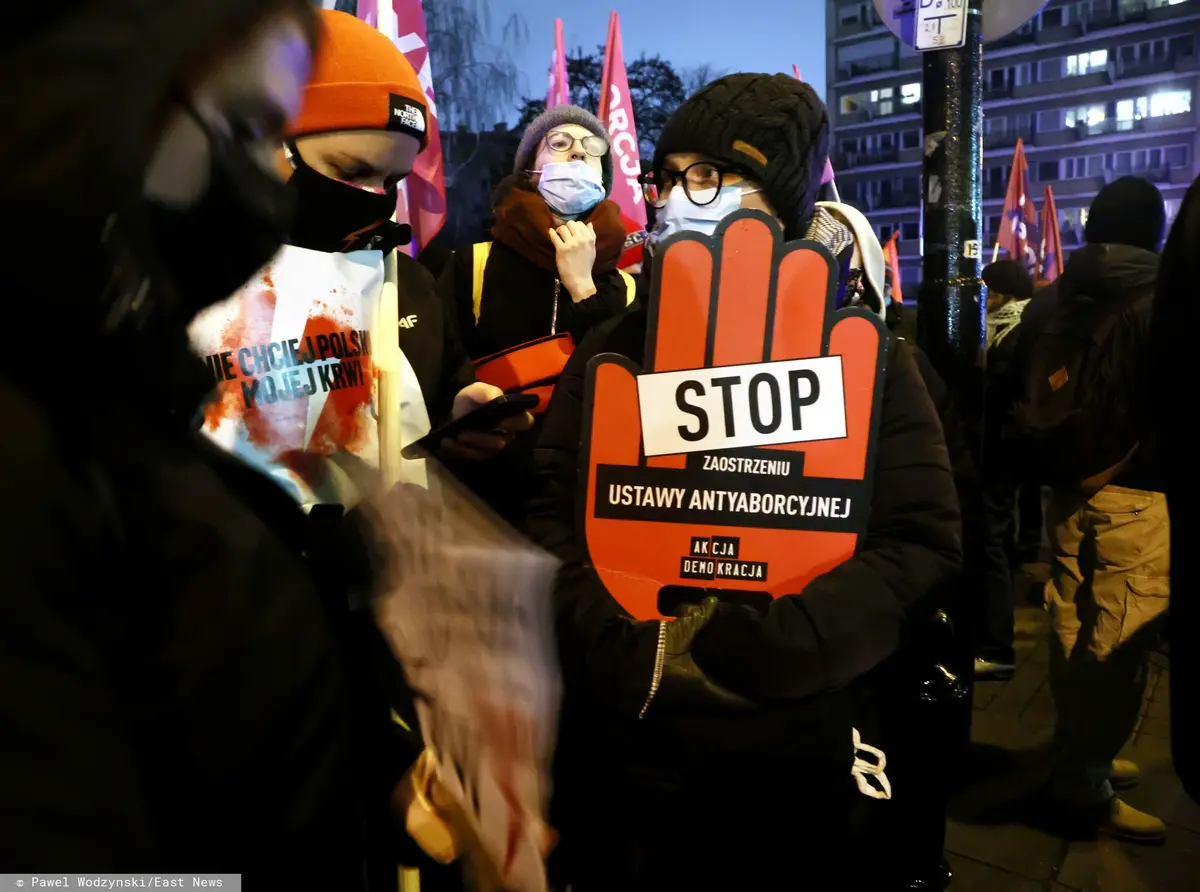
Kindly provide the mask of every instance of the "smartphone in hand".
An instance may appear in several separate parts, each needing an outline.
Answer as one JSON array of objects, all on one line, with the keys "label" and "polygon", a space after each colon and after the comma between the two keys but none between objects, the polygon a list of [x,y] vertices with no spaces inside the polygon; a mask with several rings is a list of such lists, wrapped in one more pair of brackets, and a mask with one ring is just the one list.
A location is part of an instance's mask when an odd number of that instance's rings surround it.
[{"label": "smartphone in hand", "polygon": [[460,434],[469,431],[481,433],[488,433],[494,430],[505,420],[530,411],[538,406],[540,399],[536,394],[514,394],[501,396],[438,428],[402,450],[401,454],[404,459],[417,459],[435,454],[443,440],[457,438]]}]

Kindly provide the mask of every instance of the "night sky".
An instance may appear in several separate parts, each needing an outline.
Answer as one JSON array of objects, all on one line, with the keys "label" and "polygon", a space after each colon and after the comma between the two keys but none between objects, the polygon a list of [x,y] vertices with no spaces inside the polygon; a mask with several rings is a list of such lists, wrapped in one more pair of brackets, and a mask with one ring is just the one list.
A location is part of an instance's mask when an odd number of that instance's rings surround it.
[{"label": "night sky", "polygon": [[522,93],[544,97],[553,42],[553,21],[562,17],[568,53],[582,45],[587,52],[604,43],[610,9],[620,13],[623,42],[627,63],[643,53],[660,55],[680,70],[708,63],[718,71],[768,71],[789,73],[794,63],[823,98],[825,90],[825,55],[824,0],[760,0],[740,6],[727,0],[691,0],[677,4],[657,2],[624,2],[617,0],[581,0],[575,3],[547,0],[486,0],[491,14],[493,37],[497,37],[506,18],[518,11],[528,28],[529,40],[525,46],[508,48],[525,81]]}]

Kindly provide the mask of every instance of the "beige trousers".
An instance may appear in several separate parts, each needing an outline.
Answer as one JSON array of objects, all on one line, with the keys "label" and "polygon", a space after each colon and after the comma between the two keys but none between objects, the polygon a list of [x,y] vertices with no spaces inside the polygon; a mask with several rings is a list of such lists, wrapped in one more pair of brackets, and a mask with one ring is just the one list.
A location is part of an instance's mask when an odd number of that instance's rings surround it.
[{"label": "beige trousers", "polygon": [[1133,732],[1144,692],[1149,652],[1156,646],[1169,600],[1169,526],[1166,498],[1161,494],[1108,485],[1089,498],[1079,494],[1055,492],[1047,508],[1046,521],[1053,554],[1051,579],[1045,585],[1045,602],[1052,624],[1050,678],[1057,714],[1054,743],[1055,785],[1059,797],[1084,804],[1106,801],[1114,795],[1108,780],[1110,764]]}]

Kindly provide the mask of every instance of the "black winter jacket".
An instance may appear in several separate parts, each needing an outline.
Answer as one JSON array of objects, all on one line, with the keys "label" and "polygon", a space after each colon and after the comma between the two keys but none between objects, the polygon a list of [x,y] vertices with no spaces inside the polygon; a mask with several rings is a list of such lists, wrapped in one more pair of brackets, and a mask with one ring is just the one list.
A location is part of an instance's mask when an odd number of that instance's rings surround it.
[{"label": "black winter jacket", "polygon": [[[569,333],[577,345],[596,324],[626,311],[628,285],[617,271],[595,274],[596,295],[575,304],[564,288],[560,288],[555,312],[556,274],[541,268],[501,242],[493,242],[486,266],[478,325],[473,310],[474,259],[472,246],[457,250],[438,280],[438,292],[448,318],[452,318],[470,358],[474,361],[554,333]],[[541,417],[532,432],[519,435],[504,452],[485,462],[455,468],[466,484],[504,518],[517,526],[525,524],[523,510],[534,473],[533,448],[541,426]]]},{"label": "black winter jacket", "polygon": [[1124,385],[1126,389],[1113,397],[1120,423],[1104,428],[1078,448],[1078,480],[1086,479],[1118,463],[1136,443],[1138,447],[1130,463],[1111,482],[1115,485],[1160,492],[1163,485],[1156,431],[1146,420],[1143,394],[1149,362],[1149,333],[1160,258],[1151,251],[1130,246],[1095,244],[1074,252],[1050,294],[1041,294],[1027,309],[1017,333],[1019,337],[1011,361],[1010,376],[1016,388],[1030,348],[1029,334],[1038,330],[1042,316],[1051,313],[1090,313],[1097,304],[1121,305],[1118,327],[1110,341],[1114,371],[1110,379]]},{"label": "black winter jacket", "polygon": [[[955,572],[960,556],[958,507],[940,424],[907,345],[898,341],[893,348],[885,393],[871,519],[867,535],[857,556],[812,582],[804,592],[776,600],[765,614],[725,604],[697,638],[692,653],[708,674],[735,691],[772,705],[742,719],[716,721],[706,739],[711,745],[738,747],[754,735],[752,729],[803,709],[807,698],[820,698],[846,684],[888,656],[895,647],[907,606]],[[558,631],[568,687],[602,701],[616,717],[634,717],[646,697],[655,651],[654,624],[633,625],[588,568],[575,525],[583,390],[588,360],[601,353],[614,352],[641,361],[647,314],[637,311],[599,327],[576,351],[556,392],[536,453],[541,482],[528,526],[534,539],[564,559],[569,567],[556,596]]]}]

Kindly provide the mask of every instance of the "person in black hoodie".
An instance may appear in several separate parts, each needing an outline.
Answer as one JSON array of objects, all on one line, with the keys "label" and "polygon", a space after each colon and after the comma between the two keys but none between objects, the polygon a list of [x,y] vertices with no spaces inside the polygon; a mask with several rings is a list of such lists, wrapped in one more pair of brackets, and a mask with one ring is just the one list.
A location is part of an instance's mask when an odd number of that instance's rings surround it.
[{"label": "person in black hoodie", "polygon": [[[770,888],[797,869],[815,878],[839,874],[863,885],[876,865],[858,859],[865,802],[855,786],[853,728],[862,726],[867,696],[858,680],[895,651],[908,607],[955,572],[960,560],[959,515],[942,431],[907,344],[895,340],[889,358],[869,529],[856,556],[761,612],[743,605],[706,601],[667,625],[662,686],[644,711],[655,670],[659,622],[636,622],[611,598],[589,565],[576,526],[584,384],[588,360],[604,352],[642,360],[648,314],[640,308],[596,328],[574,353],[557,389],[536,451],[541,487],[529,510],[531,536],[566,561],[554,600],[566,693],[555,780],[554,825],[562,833],[555,868],[559,881],[578,890],[674,888]],[[783,76],[740,74],[719,79],[689,99],[670,119],[657,146],[654,169],[668,205],[658,213],[659,232],[702,227],[703,208],[688,213],[674,195],[688,167],[731,195],[728,205],[763,209],[779,218],[791,239],[805,235],[813,224],[829,132],[825,108],[809,86]]]},{"label": "person in black hoodie", "polygon": [[1020,482],[1009,462],[1005,462],[1005,453],[1000,435],[1005,409],[1005,382],[1021,319],[1033,296],[1033,280],[1021,262],[1007,259],[988,264],[982,273],[987,289],[987,380],[983,492],[986,509],[986,532],[980,590],[977,595],[980,610],[975,625],[974,671],[976,679],[1002,681],[1011,678],[1015,670],[1013,580],[1017,556],[1017,526],[1014,519]]},{"label": "person in black hoodie", "polygon": [[1126,176],[1105,187],[1092,202],[1086,228],[1087,246],[1071,255],[1044,323],[1026,313],[1017,345],[1011,362],[1017,370],[1029,366],[1035,341],[1030,336],[1044,324],[1057,330],[1092,318],[1106,321],[1102,343],[1106,368],[1103,418],[1073,446],[1075,484],[1057,480],[1045,516],[1052,547],[1052,573],[1044,592],[1052,626],[1050,679],[1057,710],[1054,744],[1054,798],[1075,817],[1111,835],[1141,842],[1160,842],[1166,834],[1163,822],[1124,803],[1113,790],[1138,782],[1138,766],[1116,757],[1135,728],[1144,692],[1147,657],[1169,602],[1169,525],[1156,439],[1142,419],[1141,400],[1165,212],[1161,193],[1147,180]]},{"label": "person in black hoodie", "polygon": [[[23,3],[8,11],[1,50],[0,206],[32,236],[0,245],[6,304],[46,315],[51,337],[13,339],[0,362],[0,492],[9,518],[0,537],[0,727],[0,861],[9,872],[240,873],[248,884],[361,890],[364,819],[385,807],[405,765],[380,763],[356,720],[348,659],[338,640],[346,612],[339,595],[319,589],[304,558],[312,546],[305,517],[279,486],[207,442],[192,422],[212,379],[189,348],[187,325],[199,310],[233,293],[278,249],[289,229],[289,197],[270,165],[284,122],[296,112],[319,29],[308,0],[97,0],[52,8]],[[78,371],[93,364],[110,370],[84,385]]]}]

